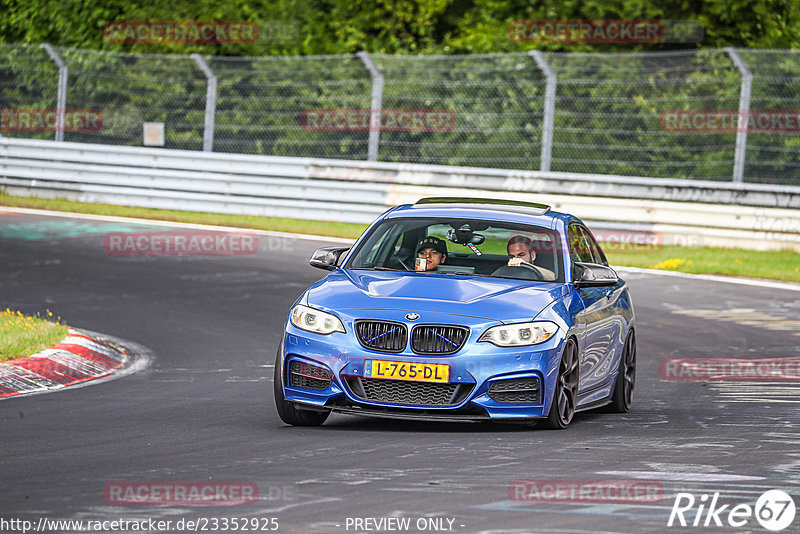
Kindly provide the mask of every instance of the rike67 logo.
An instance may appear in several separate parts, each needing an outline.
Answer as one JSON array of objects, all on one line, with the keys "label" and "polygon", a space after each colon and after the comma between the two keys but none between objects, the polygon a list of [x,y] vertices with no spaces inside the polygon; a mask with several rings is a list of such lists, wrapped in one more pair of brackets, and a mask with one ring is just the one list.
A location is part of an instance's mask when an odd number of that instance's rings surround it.
[{"label": "rike67 logo", "polygon": [[791,525],[794,520],[796,512],[796,506],[791,496],[782,490],[768,490],[759,497],[754,506],[749,504],[719,505],[720,492],[716,492],[709,498],[709,494],[704,494],[698,499],[691,493],[678,493],[671,511],[667,526],[694,527],[728,527],[742,528],[749,524],[753,518],[765,529],[772,531],[782,531]]}]

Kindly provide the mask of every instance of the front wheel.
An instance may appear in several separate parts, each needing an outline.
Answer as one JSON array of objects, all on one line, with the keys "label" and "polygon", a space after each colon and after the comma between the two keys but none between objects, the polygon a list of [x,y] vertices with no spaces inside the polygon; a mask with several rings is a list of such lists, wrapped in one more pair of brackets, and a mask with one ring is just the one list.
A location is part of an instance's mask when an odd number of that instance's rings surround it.
[{"label": "front wheel", "polygon": [[575,413],[578,387],[578,377],[579,371],[577,346],[573,339],[569,339],[566,344],[559,368],[555,389],[549,413],[544,422],[545,427],[551,429],[564,429],[570,424]]},{"label": "front wheel", "polygon": [[295,426],[319,426],[323,424],[329,415],[329,411],[322,412],[298,409],[294,404],[285,400],[283,391],[281,354],[283,349],[282,344],[278,350],[275,362],[274,371],[274,397],[276,406],[279,416],[284,423]]},{"label": "front wheel", "polygon": [[632,329],[626,339],[621,360],[610,407],[610,411],[617,413],[625,413],[629,412],[632,402],[632,394],[635,383],[636,359],[636,345],[635,334]]}]

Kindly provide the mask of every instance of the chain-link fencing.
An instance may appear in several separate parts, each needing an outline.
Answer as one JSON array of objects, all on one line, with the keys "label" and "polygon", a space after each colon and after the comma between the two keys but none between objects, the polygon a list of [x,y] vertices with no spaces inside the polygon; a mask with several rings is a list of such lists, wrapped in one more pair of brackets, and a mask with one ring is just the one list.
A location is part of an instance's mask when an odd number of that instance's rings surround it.
[{"label": "chain-link fencing", "polygon": [[[307,57],[231,57],[128,54],[0,43],[0,133],[7,136],[125,145],[143,145],[143,123],[164,123],[166,148],[239,153],[416,163],[759,183],[800,184],[800,51],[725,49],[630,54],[524,53],[460,56],[395,56],[367,54]],[[46,110],[65,109],[64,127]],[[100,122],[79,117],[90,111],[101,116]]]}]

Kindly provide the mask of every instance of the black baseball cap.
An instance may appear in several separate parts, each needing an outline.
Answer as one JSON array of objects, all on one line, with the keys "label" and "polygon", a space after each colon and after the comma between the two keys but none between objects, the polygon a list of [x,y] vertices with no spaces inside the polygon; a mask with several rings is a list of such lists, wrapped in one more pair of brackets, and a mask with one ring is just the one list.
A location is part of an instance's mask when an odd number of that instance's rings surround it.
[{"label": "black baseball cap", "polygon": [[448,254],[447,253],[447,247],[445,241],[439,238],[433,236],[429,236],[421,240],[417,248],[417,253],[424,249],[429,248],[433,249],[439,252],[444,255]]}]

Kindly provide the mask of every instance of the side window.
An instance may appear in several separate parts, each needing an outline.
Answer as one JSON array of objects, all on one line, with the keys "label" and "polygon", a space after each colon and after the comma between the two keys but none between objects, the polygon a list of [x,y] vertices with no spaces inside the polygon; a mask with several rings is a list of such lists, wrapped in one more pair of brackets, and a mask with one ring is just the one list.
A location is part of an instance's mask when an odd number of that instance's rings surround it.
[{"label": "side window", "polygon": [[568,239],[570,251],[570,257],[573,262],[594,262],[591,251],[582,232],[580,226],[573,224],[568,227]]},{"label": "side window", "polygon": [[584,237],[593,258],[592,262],[602,265],[608,265],[607,261],[604,254],[597,243],[594,237],[589,230],[584,227],[581,227],[581,230],[584,235]]}]

